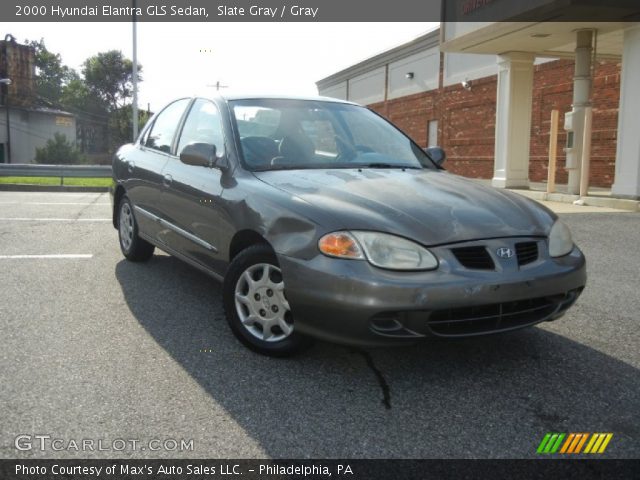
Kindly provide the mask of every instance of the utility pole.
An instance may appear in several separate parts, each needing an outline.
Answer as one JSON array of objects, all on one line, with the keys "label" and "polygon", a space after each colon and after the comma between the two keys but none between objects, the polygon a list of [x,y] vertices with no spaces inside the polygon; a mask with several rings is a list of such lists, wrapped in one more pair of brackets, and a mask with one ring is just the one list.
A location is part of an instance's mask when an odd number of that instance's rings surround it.
[{"label": "utility pole", "polygon": [[10,132],[10,114],[9,91],[9,87],[12,82],[9,76],[9,70],[8,45],[9,41],[14,41],[14,37],[10,34],[6,34],[3,47],[4,67],[4,73],[6,78],[0,79],[0,84],[4,86],[5,95],[4,96],[4,104],[6,116],[6,134],[7,138],[6,143],[6,150],[7,154],[6,163],[11,163]]},{"label": "utility pole", "polygon": [[132,70],[133,78],[133,100],[132,111],[133,117],[132,121],[133,129],[133,143],[137,139],[138,133],[138,73],[137,50],[137,27],[136,4],[136,0],[133,0],[133,16],[132,20],[133,26],[132,25],[133,30],[132,34],[133,38]]},{"label": "utility pole", "polygon": [[222,88],[228,88],[228,86],[224,85],[223,86],[219,80],[214,84],[212,85],[206,85],[206,87],[215,87],[216,89],[216,91],[218,91]]},{"label": "utility pole", "polygon": [[[7,78],[2,78],[4,79],[0,79],[0,84],[4,85],[5,93],[4,98],[4,102],[6,117],[6,134],[7,138],[6,143],[6,150],[7,154],[6,163],[11,163],[10,135],[10,125],[9,86],[11,83],[11,79]],[[5,62],[6,60],[6,51],[5,49]],[[7,69],[8,67],[8,61],[7,63]]]}]

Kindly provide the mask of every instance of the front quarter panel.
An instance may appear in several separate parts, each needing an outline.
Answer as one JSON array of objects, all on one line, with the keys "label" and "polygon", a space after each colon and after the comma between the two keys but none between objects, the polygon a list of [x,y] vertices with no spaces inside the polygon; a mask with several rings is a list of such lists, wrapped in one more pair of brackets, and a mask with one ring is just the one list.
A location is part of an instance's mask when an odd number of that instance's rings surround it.
[{"label": "front quarter panel", "polygon": [[265,184],[246,172],[242,172],[234,187],[225,189],[221,206],[224,210],[223,221],[229,224],[221,230],[227,232],[222,254],[229,259],[231,243],[236,232],[245,231],[256,232],[268,241],[277,254],[296,257],[302,259],[309,259],[317,255],[317,239],[326,228],[319,221],[311,219],[309,213],[306,209],[311,208],[308,204],[294,196]]}]

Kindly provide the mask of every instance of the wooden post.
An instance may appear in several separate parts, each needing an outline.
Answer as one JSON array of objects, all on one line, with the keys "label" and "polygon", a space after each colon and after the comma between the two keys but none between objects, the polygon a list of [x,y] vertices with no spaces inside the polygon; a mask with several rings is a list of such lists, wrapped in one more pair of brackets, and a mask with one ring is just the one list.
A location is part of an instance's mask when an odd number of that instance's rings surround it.
[{"label": "wooden post", "polygon": [[582,198],[588,195],[590,168],[591,147],[592,139],[591,140],[592,132],[592,107],[586,107],[585,111],[584,134],[583,138],[582,153],[581,176],[580,181],[580,197]]},{"label": "wooden post", "polygon": [[556,164],[557,154],[558,126],[559,122],[559,111],[554,109],[551,113],[550,138],[549,149],[548,179],[547,184],[547,193],[554,193],[555,191]]}]

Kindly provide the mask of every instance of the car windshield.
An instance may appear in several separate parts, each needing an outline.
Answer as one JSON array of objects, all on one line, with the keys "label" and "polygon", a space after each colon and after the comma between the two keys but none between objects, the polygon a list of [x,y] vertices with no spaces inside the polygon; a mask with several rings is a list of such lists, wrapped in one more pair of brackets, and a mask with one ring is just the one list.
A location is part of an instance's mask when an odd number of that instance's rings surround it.
[{"label": "car windshield", "polygon": [[230,105],[234,116],[243,156],[245,167],[251,171],[302,169],[355,168],[436,168],[428,156],[411,140],[391,124],[364,107],[336,102],[278,99],[231,100]]}]

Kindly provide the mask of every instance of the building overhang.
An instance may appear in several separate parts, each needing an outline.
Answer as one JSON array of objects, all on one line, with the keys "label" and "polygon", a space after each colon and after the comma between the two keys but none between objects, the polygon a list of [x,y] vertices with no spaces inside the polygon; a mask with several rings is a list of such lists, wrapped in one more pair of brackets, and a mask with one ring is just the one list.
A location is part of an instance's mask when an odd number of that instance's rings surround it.
[{"label": "building overhang", "polygon": [[624,29],[637,23],[640,18],[640,3],[635,0],[609,0],[605,2],[590,0],[442,0],[442,24],[440,32],[441,48],[444,52],[491,54],[500,54],[511,51],[528,52],[540,57],[572,57],[575,49],[575,31],[585,29],[597,30],[598,35],[598,53],[600,57],[617,58],[621,57]]},{"label": "building overhang", "polygon": [[467,32],[451,35],[450,30],[460,28],[451,24],[443,24],[441,28],[441,51],[448,52],[486,54],[501,54],[512,51],[531,53],[538,57],[549,57],[568,58],[574,56],[576,31],[588,29],[595,30],[598,38],[597,51],[599,57],[604,58],[619,59],[622,53],[623,45],[623,33],[625,29],[635,23],[605,22],[500,22],[483,25],[471,30],[466,24]]}]

